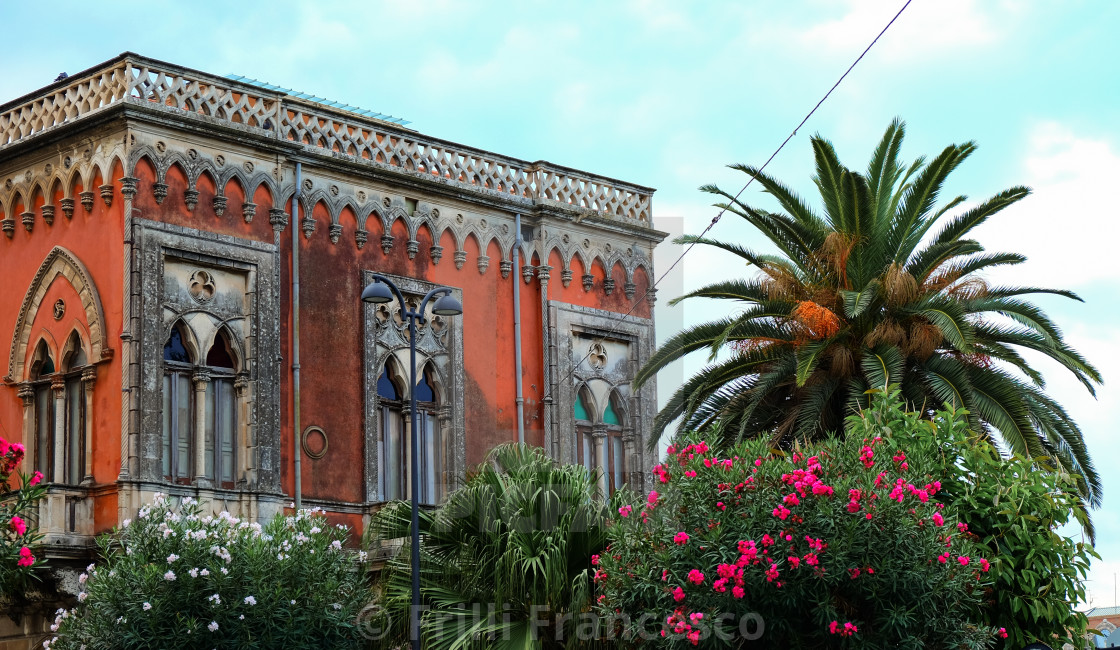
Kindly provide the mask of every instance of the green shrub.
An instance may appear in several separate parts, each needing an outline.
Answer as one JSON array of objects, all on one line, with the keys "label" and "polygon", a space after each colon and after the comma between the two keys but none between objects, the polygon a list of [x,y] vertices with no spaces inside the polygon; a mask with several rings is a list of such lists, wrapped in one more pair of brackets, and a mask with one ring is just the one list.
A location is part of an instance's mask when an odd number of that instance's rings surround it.
[{"label": "green shrub", "polygon": [[754,638],[761,648],[986,648],[1003,632],[987,624],[980,610],[984,592],[993,582],[985,549],[941,500],[944,483],[957,478],[929,470],[942,468],[938,445],[920,442],[958,429],[956,414],[940,413],[932,424],[903,413],[896,396],[878,395],[871,409],[851,418],[848,437],[785,452],[768,448],[763,442],[744,443],[718,454],[694,435],[680,441],[665,463],[655,468],[656,488],[642,503],[623,508],[609,533],[611,546],[596,560],[601,615],[614,618],[611,633],[656,639],[658,647],[729,647]]},{"label": "green shrub", "polygon": [[152,505],[141,508],[136,521],[126,522],[120,530],[99,539],[103,561],[79,578],[84,589],[74,610],[60,611],[55,623],[58,636],[50,642],[50,648],[164,648],[356,648],[360,640],[355,623],[368,592],[351,556],[342,547],[349,531],[331,525],[316,511],[302,510],[291,516],[278,515],[264,526],[239,520],[225,512],[215,516],[202,516],[199,504],[186,497],[177,510],[166,498],[158,495]]}]

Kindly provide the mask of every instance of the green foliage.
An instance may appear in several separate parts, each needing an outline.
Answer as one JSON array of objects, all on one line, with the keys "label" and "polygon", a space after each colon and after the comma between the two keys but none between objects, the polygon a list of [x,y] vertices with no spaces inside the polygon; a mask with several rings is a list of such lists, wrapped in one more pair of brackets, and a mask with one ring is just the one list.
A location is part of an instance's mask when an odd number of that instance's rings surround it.
[{"label": "green foliage", "polygon": [[852,436],[810,444],[789,453],[770,448],[762,441],[744,442],[718,453],[691,433],[656,471],[658,492],[620,516],[609,530],[610,545],[598,560],[602,615],[628,614],[630,626],[621,624],[613,631],[639,638],[639,628],[660,647],[874,648],[985,648],[1000,636],[1001,621],[988,625],[981,607],[995,576],[987,568],[1002,561],[989,555],[979,539],[960,525],[952,506],[943,506],[947,482],[964,479],[942,472],[942,451],[953,446],[933,443],[948,432],[963,431],[966,425],[952,412],[940,412],[930,423],[902,411],[897,394],[877,397],[871,409],[851,418]]},{"label": "green foliage", "polygon": [[199,504],[185,497],[178,511],[159,494],[152,505],[141,508],[137,519],[113,534],[99,538],[103,563],[90,566],[81,579],[84,589],[74,610],[60,611],[55,623],[58,636],[50,643],[50,648],[158,649],[343,648],[359,647],[360,638],[355,622],[368,594],[362,575],[342,546],[348,531],[328,524],[323,515],[303,509],[293,516],[278,515],[265,525],[241,521],[225,512],[217,516],[202,516]]},{"label": "green foliage", "polygon": [[0,604],[20,600],[25,590],[34,576],[34,572],[43,565],[43,560],[35,556],[33,551],[42,539],[35,526],[36,513],[35,504],[42,499],[46,488],[41,484],[42,474],[36,471],[32,477],[20,471],[19,467],[24,457],[24,446],[18,443],[12,444],[0,437]]},{"label": "green foliage", "polygon": [[[589,610],[592,587],[590,557],[605,545],[604,521],[607,507],[595,498],[596,485],[583,467],[557,465],[540,449],[522,445],[504,445],[492,450],[488,460],[439,509],[421,511],[421,596],[425,610],[421,623],[425,649],[559,648],[580,646],[580,613]],[[370,623],[389,631],[382,647],[406,643],[409,637],[411,508],[406,502],[389,503],[371,519],[369,544],[404,543],[386,565],[379,586],[378,603],[384,616]],[[594,630],[583,629],[585,638]]]},{"label": "green foliage", "polygon": [[[1020,648],[1037,640],[1058,648],[1066,642],[1079,648],[1087,631],[1087,618],[1073,608],[1085,600],[1085,581],[1092,558],[1100,558],[1091,545],[1062,536],[1058,530],[1075,519],[1088,528],[1088,519],[1073,477],[1052,471],[1038,471],[1041,463],[1017,456],[1005,458],[992,445],[968,433],[962,413],[947,421],[931,435],[916,438],[916,443],[930,446],[935,453],[922,456],[935,462],[927,470],[945,475],[942,497],[975,536],[986,557],[993,558],[991,574],[994,580],[985,596],[984,613],[989,624],[1006,627],[1009,634],[1006,648]],[[913,415],[904,416],[894,411],[891,418],[913,420]]]},{"label": "green foliage", "polygon": [[[680,417],[682,431],[706,431],[710,444],[725,447],[746,436],[765,436],[787,447],[794,440],[817,439],[843,431],[845,416],[867,405],[867,390],[898,383],[908,408],[934,418],[936,405],[948,402],[967,411],[973,432],[998,435],[1014,453],[1030,458],[1048,457],[1066,473],[1077,476],[1082,497],[1099,506],[1102,488],[1077,423],[1046,393],[1042,376],[1020,354],[1032,349],[1060,363],[1093,393],[1101,378],[1097,370],[1066,343],[1056,325],[1024,296],[1048,293],[1079,300],[1069,291],[1031,287],[990,286],[980,275],[986,269],[1025,262],[1023,255],[987,252],[972,236],[974,228],[1030,194],[1024,186],[1004,190],[966,210],[953,212],[966,198],[962,196],[937,204],[947,178],[975,149],[973,142],[950,146],[928,161],[922,158],[905,167],[898,158],[905,128],[897,120],[888,127],[864,173],[842,166],[831,144],[819,136],[811,139],[816,163],[815,183],[823,210],[818,211],[777,180],[747,165],[734,167],[755,179],[781,206],[776,213],[752,206],[713,185],[701,189],[722,197],[716,205],[740,217],[767,238],[779,254],[766,256],[736,243],[686,236],[677,243],[697,243],[730,252],[758,274],[746,280],[724,279],[676,299],[707,298],[732,301],[736,315],[685,329],[658,349],[636,378],[639,385],[670,363],[698,350],[708,353],[710,364],[680,387],[654,421],[658,433]],[[721,440],[708,430],[719,420]]]}]

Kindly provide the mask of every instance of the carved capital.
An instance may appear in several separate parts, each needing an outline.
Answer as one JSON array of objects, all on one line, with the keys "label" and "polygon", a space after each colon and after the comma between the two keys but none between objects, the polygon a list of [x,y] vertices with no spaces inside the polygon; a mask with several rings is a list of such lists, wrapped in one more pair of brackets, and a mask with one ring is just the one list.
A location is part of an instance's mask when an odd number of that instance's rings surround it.
[{"label": "carved capital", "polygon": [[73,198],[62,198],[59,203],[62,210],[67,219],[71,219],[73,216],[75,206],[75,202]]},{"label": "carved capital", "polygon": [[512,270],[512,261],[506,260],[502,260],[499,266],[502,278],[504,279],[508,278]]},{"label": "carved capital", "polygon": [[410,260],[414,259],[418,253],[419,247],[419,241],[409,239],[406,243],[406,249],[407,255]]},{"label": "carved capital", "polygon": [[15,227],[15,220],[9,217],[4,219],[0,222],[0,227],[8,238],[12,238],[14,233]]},{"label": "carved capital", "polygon": [[651,308],[655,305],[656,299],[657,289],[654,287],[650,287],[647,291],[646,295],[646,299]]},{"label": "carved capital", "polygon": [[624,292],[627,298],[632,300],[634,296],[636,291],[636,287],[635,283],[631,282],[625,282],[624,285]]},{"label": "carved capital", "polygon": [[86,212],[88,213],[92,211],[94,200],[94,193],[91,191],[84,191],[79,194],[81,204]]},{"label": "carved capital", "polygon": [[360,251],[363,249],[368,240],[368,231],[362,229],[358,229],[355,234],[355,239],[357,247]]},{"label": "carved capital", "polygon": [[59,375],[55,375],[51,380],[51,386],[52,390],[56,392],[56,394],[60,394],[64,391],[65,387],[65,378]]},{"label": "carved capital", "polygon": [[573,272],[569,269],[563,269],[561,273],[561,277],[562,283],[564,288],[568,288],[573,278]]},{"label": "carved capital", "polygon": [[454,254],[454,262],[457,269],[461,269],[465,263],[467,258],[467,255],[465,251],[456,251]]},{"label": "carved capital", "polygon": [[550,280],[551,266],[547,265],[541,265],[536,268],[537,276],[542,286],[548,287],[547,286]]},{"label": "carved capital", "polygon": [[534,274],[534,267],[530,265],[524,265],[521,270],[522,276],[525,283],[528,284],[530,283]]},{"label": "carved capital", "polygon": [[429,250],[430,256],[432,260],[433,265],[438,265],[439,261],[441,260],[443,251],[443,247],[439,245],[432,245]]},{"label": "carved capital", "polygon": [[382,235],[380,241],[383,254],[388,255],[392,248],[394,243],[394,239],[392,235],[388,233]]},{"label": "carved capital", "polygon": [[610,277],[605,277],[603,284],[604,291],[606,295],[611,295],[615,287],[615,283],[614,279]]},{"label": "carved capital", "polygon": [[24,407],[30,407],[34,405],[35,392],[33,386],[25,383],[20,385],[18,391],[18,395],[21,400]]},{"label": "carved capital", "polygon": [[87,391],[92,391],[98,375],[98,371],[96,366],[88,366],[83,371],[81,376],[82,378],[83,385]]},{"label": "carved capital", "polygon": [[121,186],[121,194],[126,199],[133,199],[136,195],[139,180],[138,178],[126,176],[119,179]]},{"label": "carved capital", "polygon": [[188,211],[193,212],[197,206],[200,193],[198,190],[192,189],[188,189],[184,191],[184,201]]},{"label": "carved capital", "polygon": [[111,207],[114,194],[114,186],[110,183],[99,186],[100,195],[105,203],[106,207]]},{"label": "carved capital", "polygon": [[271,208],[269,211],[269,221],[275,232],[279,232],[287,227],[289,220],[289,215],[281,208]]},{"label": "carved capital", "polygon": [[205,385],[211,381],[211,374],[209,369],[205,368],[196,368],[192,375],[192,380],[195,385],[196,391],[205,390]]},{"label": "carved capital", "polygon": [[582,277],[582,282],[583,288],[585,292],[589,292],[592,288],[594,284],[595,277],[591,274],[583,274]]},{"label": "carved capital", "polygon": [[489,267],[490,261],[489,256],[484,255],[480,255],[478,258],[477,264],[480,274],[485,274]]},{"label": "carved capital", "polygon": [[306,240],[309,239],[312,234],[316,230],[317,224],[313,217],[309,215],[305,215],[301,220],[300,226]]},{"label": "carved capital", "polygon": [[243,217],[246,223],[251,223],[254,217],[255,217],[257,205],[252,202],[243,202],[242,207],[242,211]]},{"label": "carved capital", "polygon": [[597,438],[605,438],[607,435],[607,425],[601,423],[597,423],[592,425],[592,435]]},{"label": "carved capital", "polygon": [[152,185],[153,194],[157,205],[162,204],[163,200],[165,200],[168,194],[168,184],[157,182]]},{"label": "carved capital", "polygon": [[35,216],[34,212],[28,211],[21,213],[21,221],[28,233],[32,232],[34,226]]},{"label": "carved capital", "polygon": [[41,207],[41,214],[44,221],[47,225],[53,225],[55,214],[55,207],[52,205],[48,205],[46,204]]},{"label": "carved capital", "polygon": [[215,216],[220,217],[224,214],[227,204],[228,199],[225,196],[219,195],[212,198],[212,205]]},{"label": "carved capital", "polygon": [[333,223],[329,225],[328,234],[332,244],[336,244],[342,235],[343,229],[342,225],[338,223]]},{"label": "carved capital", "polygon": [[245,395],[249,386],[249,380],[246,374],[243,373],[238,375],[234,383],[234,387],[236,394],[239,398]]}]

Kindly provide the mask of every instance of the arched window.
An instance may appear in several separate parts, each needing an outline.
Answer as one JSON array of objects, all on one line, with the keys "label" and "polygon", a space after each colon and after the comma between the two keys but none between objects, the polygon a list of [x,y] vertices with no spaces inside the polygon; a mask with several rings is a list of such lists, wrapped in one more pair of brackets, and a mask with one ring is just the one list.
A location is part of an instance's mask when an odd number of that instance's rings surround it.
[{"label": "arched window", "polygon": [[607,484],[607,493],[612,494],[625,485],[626,465],[625,445],[622,436],[622,415],[624,411],[620,397],[617,391],[612,391],[603,414],[603,423],[606,427],[606,433],[604,455],[606,459],[605,476]]},{"label": "arched window", "polygon": [[[407,381],[399,377],[392,362],[387,362],[377,384],[382,429],[381,456],[382,495],[385,500],[409,499],[411,495],[410,469],[411,465],[411,446],[410,442],[411,418],[409,398],[397,388],[402,385],[407,386]],[[417,401],[417,429],[419,449],[419,503],[436,504],[443,499],[445,488],[445,451],[440,419],[440,400],[431,369],[425,368],[413,390]]]},{"label": "arched window", "polygon": [[596,442],[593,433],[593,422],[595,410],[593,398],[586,386],[581,386],[577,392],[573,410],[576,428],[576,449],[578,463],[583,465],[590,472],[594,472],[599,466],[596,450]]},{"label": "arched window", "polygon": [[624,415],[623,403],[617,391],[612,391],[600,413],[589,388],[585,385],[578,388],[573,408],[576,433],[576,460],[597,478],[601,492],[608,496],[626,485],[626,465],[625,443],[622,438]]},{"label": "arched window", "polygon": [[381,412],[381,425],[382,432],[381,457],[382,495],[385,500],[399,500],[404,498],[406,491],[405,478],[407,474],[404,434],[404,422],[403,411],[405,407],[397,387],[398,378],[392,368],[392,364],[387,362],[377,384],[377,390]]},{"label": "arched window", "polygon": [[86,435],[87,405],[83,382],[82,373],[88,362],[79,334],[73,332],[67,344],[68,354],[64,371],[64,420],[62,442],[64,458],[62,459],[63,475],[60,482],[72,485],[80,484],[85,476],[86,460]]},{"label": "arched window", "polygon": [[177,323],[172,327],[163,351],[164,368],[163,385],[162,467],[165,478],[174,482],[189,484],[192,476],[193,394],[191,387],[191,374],[193,370],[193,357],[187,345],[182,323]]},{"label": "arched window", "polygon": [[235,464],[236,460],[237,406],[235,387],[236,369],[234,349],[227,330],[223,328],[218,333],[206,357],[206,364],[210,372],[210,380],[206,385],[205,399],[204,466],[203,475],[220,487],[235,488],[236,478]]},{"label": "arched window", "polygon": [[55,364],[45,340],[41,340],[36,349],[29,377],[34,393],[34,469],[42,473],[45,481],[52,482],[56,480],[53,469],[54,447],[55,412],[51,383],[56,370]]}]

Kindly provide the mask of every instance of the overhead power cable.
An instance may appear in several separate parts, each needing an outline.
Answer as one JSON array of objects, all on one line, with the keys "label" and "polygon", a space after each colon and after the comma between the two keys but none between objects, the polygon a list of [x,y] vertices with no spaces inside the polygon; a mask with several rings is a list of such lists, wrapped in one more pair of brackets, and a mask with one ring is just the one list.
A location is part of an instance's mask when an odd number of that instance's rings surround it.
[{"label": "overhead power cable", "polygon": [[[756,174],[761,174],[789,142],[860,62],[880,39],[891,27],[914,0],[907,0],[895,15],[804,117],[757,171],[748,180],[734,196],[733,204],[753,182],[756,178]],[[626,313],[619,317],[619,322],[625,322],[633,312],[680,263],[698,242],[692,241],[678,257],[632,305]],[[713,218],[697,238],[702,239],[716,225],[728,209],[724,206]],[[587,353],[573,366],[565,382],[569,381],[577,368],[591,356],[590,345]],[[599,342],[603,342],[618,331],[617,324],[605,334],[593,338]]]}]

